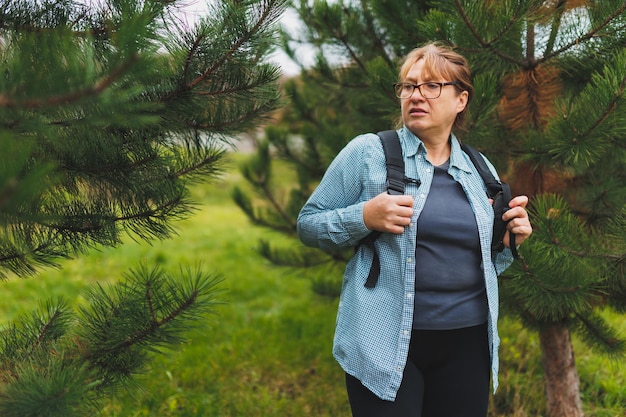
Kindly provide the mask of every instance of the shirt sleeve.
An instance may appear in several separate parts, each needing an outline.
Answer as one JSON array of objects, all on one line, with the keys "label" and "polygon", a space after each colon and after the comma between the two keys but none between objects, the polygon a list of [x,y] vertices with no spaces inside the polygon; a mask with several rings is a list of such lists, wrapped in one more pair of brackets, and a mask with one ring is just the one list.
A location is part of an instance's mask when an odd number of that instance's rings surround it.
[{"label": "shirt sleeve", "polygon": [[513,262],[513,258],[512,253],[510,249],[505,247],[502,252],[497,253],[494,260],[494,265],[498,276],[504,272]]},{"label": "shirt sleeve", "polygon": [[363,207],[368,198],[365,193],[369,179],[368,155],[368,141],[372,141],[371,135],[361,135],[349,142],[336,157],[328,168],[320,183],[300,212],[297,222],[297,229],[300,240],[306,245],[327,250],[334,250],[354,246],[371,231],[365,225],[363,217]]}]

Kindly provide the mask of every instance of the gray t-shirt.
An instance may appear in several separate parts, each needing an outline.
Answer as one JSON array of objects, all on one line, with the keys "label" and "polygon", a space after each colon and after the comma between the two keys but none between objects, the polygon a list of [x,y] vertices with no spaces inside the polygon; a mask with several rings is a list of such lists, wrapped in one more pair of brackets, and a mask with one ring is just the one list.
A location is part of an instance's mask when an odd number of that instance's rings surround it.
[{"label": "gray t-shirt", "polygon": [[486,322],[488,309],[481,262],[479,235],[475,217],[468,200],[461,186],[447,172],[449,161],[443,165],[435,168],[431,188],[417,224],[415,309],[413,325],[414,329],[441,330],[462,328],[480,324]]}]

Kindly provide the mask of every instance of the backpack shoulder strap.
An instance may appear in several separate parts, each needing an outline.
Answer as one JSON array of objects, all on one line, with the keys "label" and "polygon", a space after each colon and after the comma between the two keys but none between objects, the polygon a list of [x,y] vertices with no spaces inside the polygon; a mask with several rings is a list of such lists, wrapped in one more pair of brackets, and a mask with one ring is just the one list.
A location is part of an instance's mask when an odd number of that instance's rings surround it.
[{"label": "backpack shoulder strap", "polygon": [[[494,200],[494,240],[491,247],[498,252],[503,250],[504,246],[500,239],[505,234],[506,223],[502,222],[499,217],[508,209],[508,203],[512,197],[511,191],[509,185],[496,179],[489,169],[484,159],[477,149],[467,144],[461,144],[462,149],[470,158],[485,183],[488,192],[488,196]],[[510,248],[514,259],[519,257],[516,249],[515,240],[515,235],[510,232]],[[495,200],[500,192],[503,198]]]},{"label": "backpack shoulder strap", "polygon": [[489,169],[484,159],[477,149],[469,145],[463,143],[461,146],[462,150],[467,154],[478,171],[486,186],[490,198],[493,198],[496,194],[502,190],[502,183],[495,178]]},{"label": "backpack shoulder strap", "polygon": [[[404,176],[404,162],[400,140],[395,130],[386,130],[376,133],[379,137],[384,151],[387,174],[387,190],[389,194],[399,195],[404,194],[405,187]],[[376,240],[382,233],[378,231],[373,231],[361,240],[360,244],[364,245],[370,249],[373,255],[372,264],[365,285],[368,288],[374,288],[377,284],[380,273],[380,260],[374,244]]]},{"label": "backpack shoulder strap", "polygon": [[404,176],[405,178],[404,158],[403,160],[402,150],[399,138],[395,130],[386,130],[377,133],[381,141],[385,155],[387,172],[387,187],[389,194],[398,195],[404,194],[405,187]]}]

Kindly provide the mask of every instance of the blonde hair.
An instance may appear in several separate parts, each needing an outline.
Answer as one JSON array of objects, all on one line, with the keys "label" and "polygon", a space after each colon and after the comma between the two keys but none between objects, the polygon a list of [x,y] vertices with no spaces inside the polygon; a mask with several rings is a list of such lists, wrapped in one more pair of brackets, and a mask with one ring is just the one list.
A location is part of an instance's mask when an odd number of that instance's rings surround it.
[{"label": "blonde hair", "polygon": [[474,93],[474,89],[471,79],[471,72],[467,60],[462,56],[445,45],[435,42],[414,49],[405,57],[399,71],[399,82],[404,82],[412,66],[419,60],[424,59],[424,69],[423,78],[429,80],[438,80],[457,81],[458,83],[455,87],[459,92],[468,91],[468,100],[464,109],[457,114],[453,127],[456,130],[464,130],[465,116]]}]

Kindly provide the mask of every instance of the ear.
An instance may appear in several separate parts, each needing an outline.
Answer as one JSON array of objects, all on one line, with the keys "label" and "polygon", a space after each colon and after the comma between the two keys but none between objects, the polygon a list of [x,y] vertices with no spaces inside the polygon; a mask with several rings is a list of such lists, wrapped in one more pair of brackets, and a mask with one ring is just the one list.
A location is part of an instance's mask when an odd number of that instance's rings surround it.
[{"label": "ear", "polygon": [[469,96],[469,93],[466,91],[462,91],[458,96],[457,113],[458,113],[462,112],[465,108],[467,104]]}]

